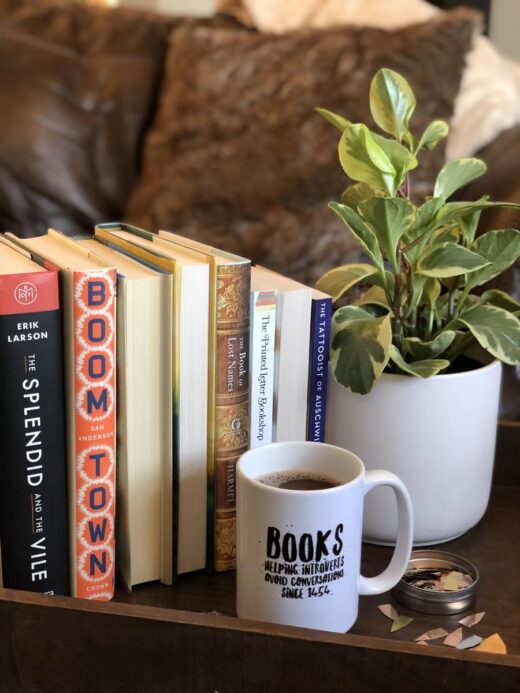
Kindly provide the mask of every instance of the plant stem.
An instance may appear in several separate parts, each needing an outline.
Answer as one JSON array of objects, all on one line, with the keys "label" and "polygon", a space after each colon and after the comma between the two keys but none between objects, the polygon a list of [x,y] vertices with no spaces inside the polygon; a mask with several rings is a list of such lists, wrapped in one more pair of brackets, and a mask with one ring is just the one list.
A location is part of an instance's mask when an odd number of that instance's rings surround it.
[{"label": "plant stem", "polygon": [[469,285],[467,284],[463,291],[459,295],[456,307],[455,315],[457,315],[458,316],[469,294],[471,289]]},{"label": "plant stem", "polygon": [[392,330],[393,342],[400,352],[402,351],[402,339],[403,335],[401,302],[402,296],[402,275],[401,275],[403,255],[402,256],[402,251],[399,247],[397,250],[397,271],[395,275],[395,285],[394,298],[392,307],[394,316],[392,320]]},{"label": "plant stem", "polygon": [[450,321],[454,318],[455,314],[456,304],[456,299],[458,290],[459,278],[455,277],[449,288],[448,303],[448,320]]},{"label": "plant stem", "polygon": [[468,332],[463,335],[448,351],[446,357],[452,364],[456,358],[465,353],[470,346],[475,342],[475,338],[472,333]]},{"label": "plant stem", "polygon": [[430,305],[428,317],[428,321],[426,331],[426,341],[430,340],[432,334],[434,318],[434,309],[432,305]]}]

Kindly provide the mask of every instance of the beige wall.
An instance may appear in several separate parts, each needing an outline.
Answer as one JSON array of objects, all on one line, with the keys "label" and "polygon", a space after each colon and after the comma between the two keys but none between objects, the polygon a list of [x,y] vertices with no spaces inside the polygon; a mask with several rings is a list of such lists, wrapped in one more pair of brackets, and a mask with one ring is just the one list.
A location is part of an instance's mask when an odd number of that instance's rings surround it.
[{"label": "beige wall", "polygon": [[493,0],[492,5],[490,28],[491,39],[495,45],[502,53],[520,61],[520,0]]}]

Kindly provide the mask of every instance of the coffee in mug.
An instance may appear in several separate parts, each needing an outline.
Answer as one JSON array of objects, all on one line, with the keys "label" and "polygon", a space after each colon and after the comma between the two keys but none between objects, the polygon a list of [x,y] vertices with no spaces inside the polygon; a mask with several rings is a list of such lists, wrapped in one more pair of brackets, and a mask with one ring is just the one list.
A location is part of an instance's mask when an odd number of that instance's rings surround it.
[{"label": "coffee in mug", "polygon": [[[250,450],[241,457],[237,466],[237,614],[243,618],[345,633],[357,619],[359,595],[376,595],[391,589],[403,575],[411,553],[413,526],[411,503],[407,490],[395,475],[382,471],[366,471],[358,456],[339,447],[313,442],[282,442]],[[399,527],[395,550],[389,565],[381,575],[369,578],[360,575],[363,505],[364,495],[377,486],[390,486],[395,492],[398,505]]]},{"label": "coffee in mug", "polygon": [[341,482],[335,478],[319,473],[314,474],[308,471],[300,470],[283,470],[281,471],[259,476],[257,479],[259,482],[272,487],[290,490],[305,491],[321,490],[338,486]]}]

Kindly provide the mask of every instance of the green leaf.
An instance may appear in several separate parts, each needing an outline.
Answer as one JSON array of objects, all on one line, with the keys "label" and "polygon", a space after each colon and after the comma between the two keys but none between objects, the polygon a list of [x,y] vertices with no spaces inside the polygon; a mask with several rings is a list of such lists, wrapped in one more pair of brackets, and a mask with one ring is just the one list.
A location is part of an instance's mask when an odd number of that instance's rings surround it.
[{"label": "green leaf", "polygon": [[397,140],[401,141],[407,131],[410,120],[416,105],[415,96],[408,82],[399,74],[387,68],[383,68],[377,72],[372,81],[370,89],[370,107],[373,118],[379,127],[384,131],[394,136]]},{"label": "green leaf", "polygon": [[335,127],[342,133],[350,123],[346,118],[327,109],[321,108],[316,108],[316,110],[321,116]]},{"label": "green leaf", "polygon": [[422,360],[433,359],[442,354],[451,344],[456,336],[456,332],[452,330],[447,330],[440,333],[431,341],[424,341],[416,337],[405,338],[403,342],[406,347],[413,358],[418,361]]},{"label": "green leaf", "polygon": [[365,183],[371,187],[378,189],[383,189],[391,196],[395,195],[396,189],[396,171],[388,156],[376,142],[370,130],[363,124],[350,125],[346,127],[341,137],[338,147],[340,162],[345,172],[351,179]]},{"label": "green leaf", "polygon": [[366,278],[366,283],[369,284],[380,287],[386,291],[387,296],[393,296],[395,292],[395,278],[393,274],[387,270],[383,272],[377,272],[370,276]]},{"label": "green leaf", "polygon": [[360,204],[360,212],[363,217],[372,227],[380,246],[391,262],[395,272],[399,271],[397,259],[397,249],[400,239],[407,233],[414,223],[416,211],[414,205],[406,199],[398,198],[372,198]]},{"label": "green leaf", "polygon": [[430,306],[433,307],[440,295],[441,291],[441,284],[437,279],[429,277],[426,282],[424,288],[424,293]]},{"label": "green leaf", "polygon": [[359,306],[376,305],[385,308],[387,313],[390,309],[388,302],[386,292],[380,286],[372,286],[359,298],[354,301],[353,305]]},{"label": "green leaf", "polygon": [[366,311],[359,307],[347,306],[338,310],[334,315],[331,326],[331,363],[334,376],[338,384],[354,392],[362,394],[368,393],[387,365],[392,338],[390,314],[379,318],[374,318]]},{"label": "green leaf", "polygon": [[449,132],[449,127],[448,123],[442,120],[433,120],[427,127],[423,133],[414,151],[416,152],[422,148],[424,148],[430,151],[434,149],[438,142],[447,136]]},{"label": "green leaf", "polygon": [[436,221],[436,216],[443,203],[442,198],[432,198],[419,207],[417,210],[415,222],[411,229],[407,232],[403,238],[403,242],[407,245],[415,244],[412,248],[408,248],[405,252],[405,256],[412,265],[421,257],[425,245],[431,233],[435,229]]},{"label": "green leaf", "polygon": [[467,285],[470,289],[483,284],[497,276],[514,264],[520,255],[520,231],[513,229],[492,230],[477,238],[472,245],[472,250],[486,259],[489,263],[487,266],[481,269],[468,279]]},{"label": "green leaf", "polygon": [[418,166],[418,159],[400,143],[372,132],[372,136],[376,143],[385,153],[391,162],[396,172],[395,183],[396,190],[400,188],[406,176],[407,172],[414,169]]},{"label": "green leaf", "polygon": [[360,263],[361,264],[351,264],[338,267],[331,270],[324,274],[318,281],[316,285],[317,289],[332,296],[334,302],[338,300],[346,291],[356,284],[374,273],[374,268],[372,265]]},{"label": "green leaf", "polygon": [[488,304],[502,309],[515,314],[520,311],[520,302],[515,299],[505,292],[497,289],[486,290],[481,296],[476,297],[479,304]]},{"label": "green leaf", "polygon": [[412,153],[417,154],[418,150],[419,140],[409,131],[407,131],[404,135],[404,140],[408,145],[410,149]]},{"label": "green leaf", "polygon": [[342,193],[341,202],[351,208],[357,211],[360,204],[366,200],[377,197],[384,197],[386,193],[383,191],[372,188],[365,183],[357,183],[350,186]]},{"label": "green leaf", "polygon": [[420,260],[418,264],[417,271],[429,277],[444,278],[458,276],[481,268],[490,263],[482,256],[454,243],[445,243],[438,246],[433,246]]},{"label": "green leaf", "polygon": [[467,246],[469,246],[473,243],[480,219],[482,209],[470,209],[470,210],[460,214],[456,220],[461,232]]},{"label": "green leaf", "polygon": [[415,240],[420,235],[426,231],[435,229],[436,223],[436,218],[439,211],[443,204],[442,198],[432,198],[428,200],[417,209],[416,222],[410,233],[410,241]]},{"label": "green leaf", "polygon": [[384,264],[382,255],[378,245],[376,236],[372,230],[356,212],[347,206],[332,201],[329,206],[343,221],[348,227],[360,243],[365,251],[372,260],[380,272],[384,274]]},{"label": "green leaf", "polygon": [[505,208],[520,209],[520,204],[505,202],[494,202],[489,200],[489,196],[485,196],[474,202],[466,201],[449,202],[443,205],[439,210],[437,217],[437,225],[440,226],[454,221],[458,221],[460,217],[472,211],[491,209]]},{"label": "green leaf", "polygon": [[446,368],[450,365],[449,361],[441,359],[429,359],[416,361],[412,363],[407,363],[402,356],[396,347],[393,344],[390,349],[390,358],[402,371],[416,377],[425,378],[438,374],[442,370]]},{"label": "green leaf", "polygon": [[409,277],[409,281],[411,282],[411,295],[408,302],[408,309],[406,315],[408,318],[413,312],[422,298],[424,287],[429,278],[412,271]]},{"label": "green leaf", "polygon": [[445,199],[449,198],[454,192],[482,175],[486,172],[487,168],[484,162],[475,158],[466,158],[449,161],[441,170],[438,175],[434,191],[434,197],[441,197]]},{"label": "green leaf", "polygon": [[481,346],[498,359],[511,365],[516,365],[520,363],[520,320],[507,311],[491,305],[479,305],[460,315],[457,321],[468,327]]}]

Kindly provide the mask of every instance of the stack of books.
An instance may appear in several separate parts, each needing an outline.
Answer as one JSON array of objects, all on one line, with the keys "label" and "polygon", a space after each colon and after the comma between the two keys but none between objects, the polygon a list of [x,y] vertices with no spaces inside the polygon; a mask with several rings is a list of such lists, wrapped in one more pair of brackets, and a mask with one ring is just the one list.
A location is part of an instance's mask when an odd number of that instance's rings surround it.
[{"label": "stack of books", "polygon": [[6,462],[0,466],[0,538],[4,586],[105,601],[113,597],[116,567],[127,588],[156,579],[170,585],[179,574],[210,568],[226,571],[235,567],[235,463],[246,449],[284,440],[324,440],[331,298],[242,258],[166,231],[152,233],[121,223],[98,225],[93,237],[73,239],[53,230],[38,238],[22,239],[8,233],[0,237],[0,438]]}]

